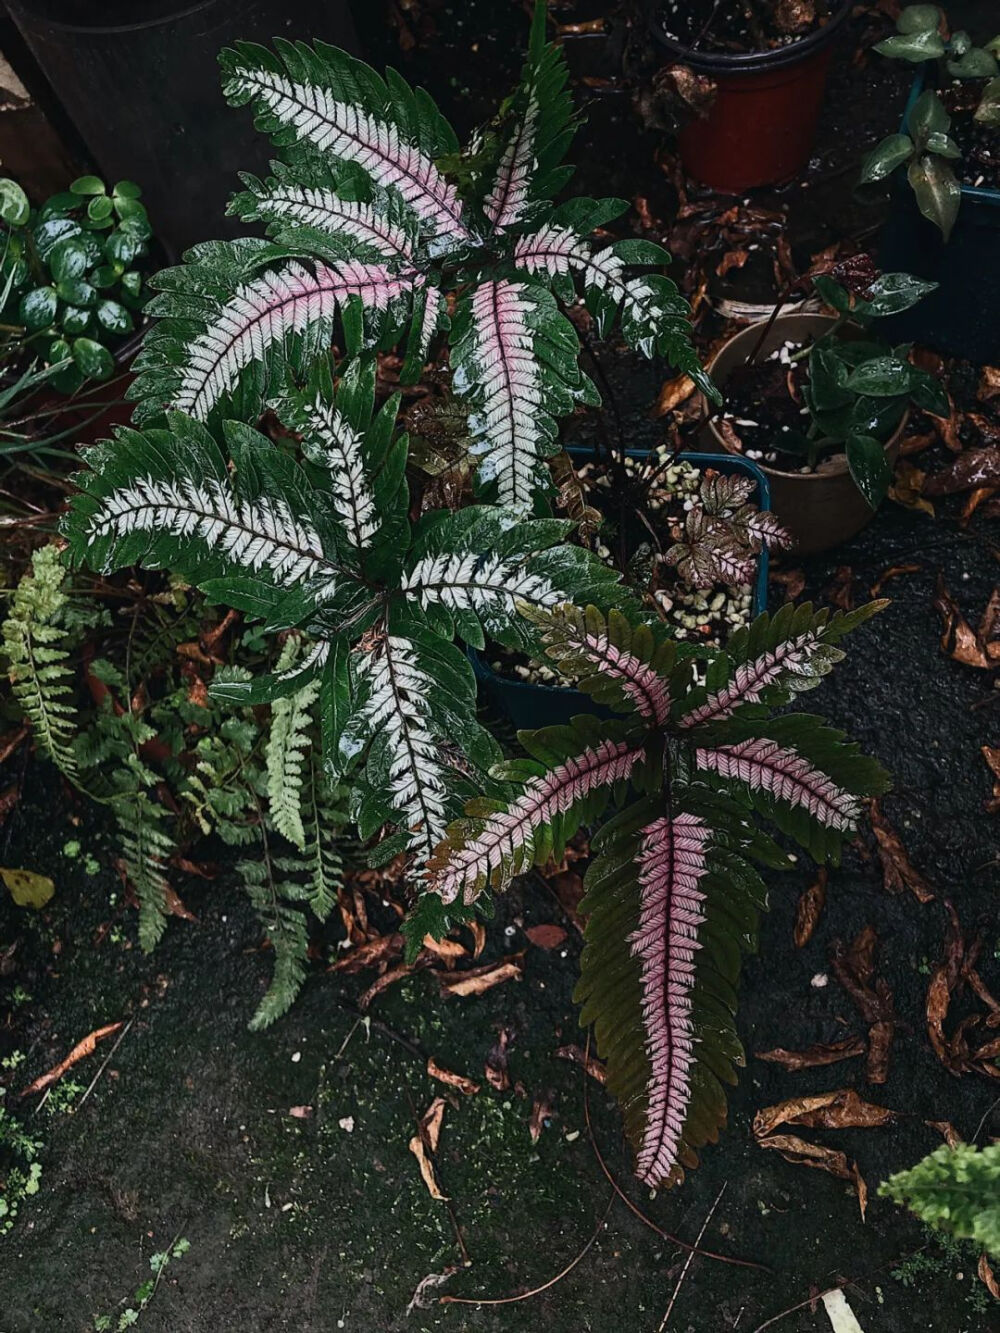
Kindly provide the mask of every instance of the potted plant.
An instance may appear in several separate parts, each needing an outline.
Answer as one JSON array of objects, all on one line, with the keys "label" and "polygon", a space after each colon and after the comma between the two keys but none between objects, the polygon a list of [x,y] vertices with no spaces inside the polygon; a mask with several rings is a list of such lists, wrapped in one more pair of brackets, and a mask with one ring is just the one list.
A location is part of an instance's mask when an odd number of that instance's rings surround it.
[{"label": "potted plant", "polygon": [[966,31],[948,32],[946,16],[936,5],[915,5],[904,8],[897,21],[897,34],[875,45],[877,52],[918,66],[899,132],[886,136],[866,157],[860,174],[863,184],[891,178],[891,212],[882,236],[880,261],[885,267],[902,268],[938,283],[938,289],[919,305],[891,319],[888,326],[893,337],[911,339],[978,362],[992,362],[1000,351],[995,309],[1000,298],[996,260],[1000,234],[1000,135],[1000,75],[995,54],[1000,38],[976,47]]},{"label": "potted plant", "polygon": [[[619,459],[576,446],[569,451],[586,509],[575,539],[592,545],[599,559],[622,578],[619,605],[627,588],[641,617],[669,632],[676,641],[720,646],[766,608],[768,552],[788,540],[770,514],[768,482],[756,464],[737,456],[629,450]],[[569,720],[573,715],[601,708],[578,687],[560,677],[553,664],[488,643],[483,651],[470,650],[473,667],[490,700],[521,730]]]},{"label": "potted plant", "polygon": [[805,165],[811,149],[837,33],[850,11],[848,0],[818,0],[809,4],[788,0],[695,0],[682,4],[653,0],[646,5],[652,37],[670,61],[669,69],[687,68],[697,85],[696,112],[682,126],[677,139],[684,168],[691,176],[717,190],[736,192],[789,179]]},{"label": "potted plant", "polygon": [[778,313],[762,328],[751,324],[723,345],[709,367],[726,396],[726,411],[707,420],[704,432],[716,447],[753,458],[769,480],[773,512],[803,554],[826,550],[852,537],[868,522],[887,491],[909,407],[916,406],[941,416],[949,413],[947,397],[937,380],[908,359],[909,347],[871,340],[868,329],[872,321],[910,307],[934,285],[902,273],[879,275],[869,261],[849,260],[815,281],[816,290],[835,314]]}]

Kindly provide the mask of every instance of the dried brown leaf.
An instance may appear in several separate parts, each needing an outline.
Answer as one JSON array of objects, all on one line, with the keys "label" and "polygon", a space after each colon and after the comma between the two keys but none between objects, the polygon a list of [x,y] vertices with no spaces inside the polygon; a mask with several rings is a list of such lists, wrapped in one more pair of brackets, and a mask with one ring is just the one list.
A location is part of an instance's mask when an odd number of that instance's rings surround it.
[{"label": "dried brown leaf", "polygon": [[805,586],[805,578],[804,571],[800,568],[781,570],[770,568],[768,577],[770,582],[778,585],[784,588],[787,598],[792,601],[800,596]]},{"label": "dried brown leaf", "polygon": [[685,373],[663,383],[651,412],[652,416],[658,418],[666,415],[691,396],[695,388],[693,380]]},{"label": "dried brown leaf", "polygon": [[584,1049],[576,1045],[568,1045],[557,1048],[554,1053],[555,1057],[569,1060],[583,1067],[587,1074],[603,1085],[606,1081],[606,1070],[604,1065],[596,1058],[587,1054]]},{"label": "dried brown leaf", "polygon": [[443,1098],[435,1098],[420,1120],[417,1134],[411,1138],[408,1147],[417,1159],[422,1178],[432,1198],[445,1202],[448,1196],[444,1194],[439,1184],[433,1158],[437,1149],[446,1102]]},{"label": "dried brown leaf", "polygon": [[862,1220],[865,1216],[868,1195],[866,1183],[861,1175],[856,1162],[849,1162],[846,1154],[828,1147],[811,1143],[795,1135],[775,1134],[756,1140],[761,1148],[777,1150],[790,1163],[822,1170],[838,1178],[850,1181],[854,1186],[858,1197]]},{"label": "dried brown leaf", "polygon": [[438,1063],[434,1056],[430,1056],[427,1062],[427,1072],[429,1076],[451,1087],[455,1088],[464,1095],[469,1096],[477,1094],[480,1089],[480,1085],[470,1078],[453,1072]]},{"label": "dried brown leaf", "polygon": [[524,933],[532,944],[545,950],[551,950],[557,948],[564,943],[567,938],[567,933],[563,927],[553,923],[545,923],[526,928]]},{"label": "dried brown leaf", "polygon": [[756,1058],[777,1064],[786,1069],[793,1072],[809,1068],[829,1065],[864,1053],[866,1049],[865,1039],[860,1034],[830,1043],[817,1043],[798,1051],[778,1047],[768,1051],[756,1052]]},{"label": "dried brown leaf", "polygon": [[876,837],[885,888],[892,893],[898,893],[904,889],[909,889],[921,904],[934,900],[935,894],[928,881],[912,864],[898,835],[882,813],[880,802],[876,799],[870,802],[869,810],[872,827]]},{"label": "dried brown leaf", "polygon": [[964,1141],[950,1121],[926,1121],[927,1126],[935,1130],[941,1134],[948,1146],[955,1147],[961,1144]]},{"label": "dried brown leaf", "polygon": [[752,1126],[757,1139],[771,1134],[778,1126],[785,1124],[804,1127],[830,1129],[881,1127],[896,1122],[896,1113],[888,1108],[863,1100],[853,1088],[845,1088],[813,1096],[791,1098],[757,1112]]},{"label": "dried brown leaf", "polygon": [[549,1090],[535,1098],[529,1119],[529,1133],[533,1143],[537,1143],[546,1125],[545,1122],[553,1116],[556,1095],[554,1091]]},{"label": "dried brown leaf", "polygon": [[866,1064],[866,1075],[868,1082],[879,1085],[884,1084],[888,1077],[889,1056],[896,1026],[894,1022],[887,1020],[879,1020],[869,1028],[868,1039],[868,1052]]},{"label": "dried brown leaf", "polygon": [[989,402],[1000,395],[1000,367],[984,366],[981,371],[977,393],[977,397],[982,401]]},{"label": "dried brown leaf", "polygon": [[328,971],[352,974],[394,959],[402,954],[404,942],[401,933],[389,933],[370,940],[344,952],[329,966]]},{"label": "dried brown leaf", "polygon": [[977,1275],[995,1300],[1000,1301],[1000,1284],[991,1265],[987,1254],[983,1253],[980,1257],[977,1267]]},{"label": "dried brown leaf", "polygon": [[817,923],[825,905],[828,879],[828,871],[822,867],[818,873],[816,881],[805,890],[798,901],[793,932],[793,938],[796,948],[802,948],[811,939]]},{"label": "dried brown leaf", "polygon": [[895,578],[920,572],[924,567],[916,563],[893,565],[882,572],[870,589],[870,595],[877,598],[885,584]]},{"label": "dried brown leaf", "polygon": [[508,1050],[512,1043],[512,1032],[506,1028],[501,1028],[498,1032],[497,1038],[487,1055],[484,1065],[484,1072],[487,1082],[497,1091],[502,1092],[510,1089],[509,1064]]},{"label": "dried brown leaf", "polygon": [[24,1097],[42,1091],[57,1081],[71,1068],[82,1059],[93,1053],[99,1041],[119,1031],[123,1025],[122,1020],[102,1027],[93,1031],[75,1045],[67,1056],[21,1091],[20,1096]]},{"label": "dried brown leaf", "polygon": [[523,952],[500,961],[476,968],[450,974],[436,971],[443,995],[476,996],[510,980],[520,980],[523,974]]},{"label": "dried brown leaf", "polygon": [[983,486],[1000,485],[1000,448],[993,446],[964,450],[947,469],[928,478],[923,487],[923,492],[926,496],[935,497],[959,493]]}]

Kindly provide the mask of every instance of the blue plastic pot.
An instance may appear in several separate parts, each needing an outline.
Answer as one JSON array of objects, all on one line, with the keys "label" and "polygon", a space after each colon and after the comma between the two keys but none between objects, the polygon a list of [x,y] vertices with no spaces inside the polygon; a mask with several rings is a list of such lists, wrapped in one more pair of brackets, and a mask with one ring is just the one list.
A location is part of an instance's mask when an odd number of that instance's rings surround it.
[{"label": "blue plastic pot", "polygon": [[[878,264],[886,272],[903,271],[940,283],[938,289],[901,314],[878,321],[879,331],[894,341],[913,341],[977,363],[996,364],[1000,349],[1000,191],[962,185],[959,215],[947,245],[936,227],[920,214],[904,173],[897,173],[892,180],[891,211],[882,235]],[[900,129],[907,134],[912,107],[925,86],[923,69],[915,77]]]},{"label": "blue plastic pot", "polygon": [[[494,707],[508,716],[517,730],[567,723],[574,715],[582,713],[611,716],[607,709],[594,703],[589,696],[574,688],[556,687],[512,680],[496,673],[482,655],[474,649],[469,649],[469,656],[479,684]],[[753,462],[742,457],[699,453],[682,453],[677,459],[701,468],[712,468],[725,475],[740,473],[751,476],[756,484],[755,502],[761,511],[770,511],[770,494],[767,478]],[[756,616],[767,607],[768,555],[765,549],[760,555],[751,606],[752,615]],[[649,450],[627,450],[628,457],[644,459],[649,456]],[[590,449],[570,449],[574,457],[590,459]]]}]

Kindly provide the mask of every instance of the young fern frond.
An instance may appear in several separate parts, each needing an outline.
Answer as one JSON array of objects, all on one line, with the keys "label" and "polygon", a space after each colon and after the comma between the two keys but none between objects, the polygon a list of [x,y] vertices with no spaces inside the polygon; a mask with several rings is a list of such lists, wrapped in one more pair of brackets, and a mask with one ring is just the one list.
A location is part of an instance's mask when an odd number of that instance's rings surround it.
[{"label": "young fern frond", "polygon": [[31,726],[39,751],[53,762],[64,776],[76,784],[79,776],[73,745],[79,723],[74,702],[74,676],[65,642],[67,634],[62,618],[68,599],[65,587],[66,572],[56,546],[49,545],[39,548],[32,556],[31,571],[23,576],[14,593],[2,630],[3,646],[13,693]]},{"label": "young fern frond", "polygon": [[122,792],[114,797],[112,805],[118,833],[122,865],[128,882],[135,892],[139,905],[139,943],[143,952],[149,953],[159,941],[166,926],[170,888],[166,876],[166,866],[175,849],[174,841],[164,826],[170,819],[168,812],[148,791],[137,789],[131,793]]},{"label": "young fern frond", "polygon": [[[470,903],[487,888],[503,889],[512,876],[551,856],[559,858],[568,835],[603,812],[613,792],[625,807],[591,839],[595,857],[585,876],[586,942],[577,992],[583,1024],[594,1023],[598,1050],[607,1061],[608,1085],[621,1102],[640,1177],[653,1186],[675,1184],[726,1121],[724,1086],[744,1060],[733,1022],[742,952],[755,947],[758,914],[767,900],[755,862],[778,867],[788,862],[774,842],[754,825],[755,810],[802,843],[818,859],[835,859],[857,825],[864,799],[886,789],[883,770],[815,716],[769,716],[768,706],[819,680],[839,654],[833,643],[878,606],[830,621],[808,608],[760,617],[727,653],[673,645],[655,628],[632,623],[623,615],[565,606],[524,608],[540,632],[540,648],[599,702],[628,715],[615,723],[577,716],[572,724],[519,735],[532,760],[514,760],[493,772],[516,787],[513,797],[470,802],[465,819],[454,822],[432,860],[430,886],[447,903]],[[705,668],[708,687],[696,684],[695,661]]]},{"label": "young fern frond", "polygon": [[[270,726],[266,748],[267,786],[270,818],[278,832],[301,851],[306,850],[302,808],[304,796],[304,767],[308,766],[308,751],[312,743],[308,731],[312,721],[312,709],[319,692],[319,681],[314,678],[293,694],[276,699],[272,704]],[[298,655],[298,643],[290,639],[277,664],[278,672],[288,671]]]},{"label": "young fern frond", "polygon": [[262,842],[260,857],[238,861],[236,869],[252,906],[266,932],[274,953],[274,963],[272,979],[249,1024],[251,1030],[260,1030],[270,1025],[285,1013],[295,1001],[305,980],[308,943],[307,919],[298,906],[307,896],[304,886],[294,875],[301,863],[285,858],[272,858],[265,838]]}]

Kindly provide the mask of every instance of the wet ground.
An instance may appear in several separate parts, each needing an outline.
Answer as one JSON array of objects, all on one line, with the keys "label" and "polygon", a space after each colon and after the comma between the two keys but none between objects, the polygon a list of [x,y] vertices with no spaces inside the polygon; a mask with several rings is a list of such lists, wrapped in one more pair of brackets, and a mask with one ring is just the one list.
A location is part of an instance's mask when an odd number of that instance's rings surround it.
[{"label": "wet ground", "polygon": [[[0,861],[51,875],[57,895],[39,915],[0,899],[0,1075],[6,1105],[38,1141],[42,1180],[0,1243],[0,1333],[86,1333],[104,1315],[116,1324],[150,1274],[149,1257],[183,1236],[191,1248],[167,1268],[138,1322],[143,1333],[228,1330],[381,1333],[434,1330],[658,1333],[687,1257],[613,1199],[585,1123],[583,1073],[553,1052],[581,1038],[570,998],[578,949],[574,931],[553,951],[531,946],[523,930],[542,921],[568,925],[554,899],[529,883],[503,900],[488,933],[486,960],[526,949],[524,977],[473,999],[446,997],[426,972],[386,992],[360,1025],[352,1005],[365,983],[314,971],[293,1011],[264,1035],[245,1030],[271,969],[257,926],[231,879],[177,881],[197,923],[174,921],[152,957],[141,956],[104,830],[43,765],[29,763],[20,807],[5,825]],[[849,567],[858,601],[890,565],[920,566],[888,584],[889,611],[857,634],[850,658],[809,702],[879,755],[895,778],[885,809],[938,896],[930,904],[886,893],[870,841],[830,877],[827,907],[807,947],[792,945],[795,904],[811,878],[808,868],[775,878],[759,955],[746,966],[740,1028],[750,1056],[725,1135],[680,1189],[652,1201],[633,1185],[615,1111],[593,1081],[588,1095],[595,1138],[620,1184],[658,1226],[691,1244],[714,1206],[703,1247],[767,1267],[764,1271],[697,1257],[691,1264],[665,1326],[669,1333],[810,1333],[831,1326],[809,1297],[842,1280],[864,1333],[981,1333],[999,1325],[974,1274],[975,1254],[946,1252],[906,1215],[874,1195],[877,1182],[938,1145],[925,1120],[950,1120],[964,1137],[1000,1135],[999,1080],[948,1074],[929,1048],[922,1014],[929,973],[942,954],[947,896],[968,932],[983,931],[982,977],[1000,990],[998,818],[983,811],[992,787],[978,747],[1000,743],[1000,696],[987,673],[961,666],[941,651],[933,595],[939,571],[974,624],[997,578],[996,532],[976,518],[963,530],[946,504],[935,519],[890,505],[853,544],[808,563],[806,595],[822,593],[838,568]],[[866,1084],[863,1059],[795,1074],[753,1058],[752,1052],[837,1039],[864,1030],[854,1006],[829,969],[830,948],[871,924],[879,936],[877,962],[902,1018],[884,1087]],[[864,1223],[851,1186],[759,1149],[750,1130],[755,1111],[782,1098],[848,1086],[900,1115],[886,1129],[803,1132],[855,1158],[873,1194]],[[95,1027],[121,1020],[131,1024],[91,1090],[114,1036],[74,1070],[75,1111],[15,1095]],[[449,1093],[437,1159],[446,1202],[431,1199],[407,1146],[420,1115],[441,1092]],[[604,1217],[606,1223],[574,1271],[530,1299],[508,1304],[454,1304],[407,1308],[422,1278],[455,1269],[438,1292],[492,1302],[546,1285],[581,1253]],[[483,1077],[484,1061],[501,1028],[510,1032],[510,1090],[496,1091]],[[483,1085],[472,1098],[450,1093],[424,1073],[427,1055]],[[536,1144],[528,1133],[532,1103],[545,1095],[553,1110]],[[655,375],[632,386],[638,420],[655,389]]]}]

